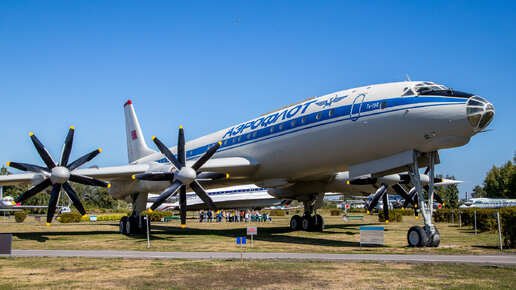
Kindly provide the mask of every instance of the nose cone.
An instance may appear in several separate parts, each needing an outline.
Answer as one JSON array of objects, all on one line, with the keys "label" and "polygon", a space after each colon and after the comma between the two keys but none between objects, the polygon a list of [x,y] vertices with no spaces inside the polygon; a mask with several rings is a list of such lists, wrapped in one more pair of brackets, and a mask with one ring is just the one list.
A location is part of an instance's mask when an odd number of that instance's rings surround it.
[{"label": "nose cone", "polygon": [[487,127],[494,117],[495,111],[493,105],[485,99],[478,96],[474,96],[468,99],[467,106],[467,117],[469,122],[473,127],[475,131],[480,131]]}]

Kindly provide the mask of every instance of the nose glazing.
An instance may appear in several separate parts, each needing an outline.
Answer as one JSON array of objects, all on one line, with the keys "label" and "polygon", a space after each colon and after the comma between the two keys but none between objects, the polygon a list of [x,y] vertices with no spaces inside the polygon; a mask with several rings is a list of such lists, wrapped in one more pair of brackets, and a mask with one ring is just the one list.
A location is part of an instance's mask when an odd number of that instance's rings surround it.
[{"label": "nose glazing", "polygon": [[493,105],[485,99],[478,96],[474,96],[468,99],[466,110],[467,110],[467,117],[470,124],[477,130],[481,130],[485,128],[492,120],[494,116],[495,111]]}]

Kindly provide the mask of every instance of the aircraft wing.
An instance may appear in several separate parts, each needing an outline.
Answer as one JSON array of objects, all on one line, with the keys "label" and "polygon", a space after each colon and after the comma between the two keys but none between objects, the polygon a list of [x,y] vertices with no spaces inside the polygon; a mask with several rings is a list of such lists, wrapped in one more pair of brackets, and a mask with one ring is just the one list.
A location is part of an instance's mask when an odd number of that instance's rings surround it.
[{"label": "aircraft wing", "polygon": [[18,174],[4,175],[0,176],[0,186],[15,185],[29,184],[34,176],[35,175],[37,174],[33,173],[25,173],[23,174]]}]

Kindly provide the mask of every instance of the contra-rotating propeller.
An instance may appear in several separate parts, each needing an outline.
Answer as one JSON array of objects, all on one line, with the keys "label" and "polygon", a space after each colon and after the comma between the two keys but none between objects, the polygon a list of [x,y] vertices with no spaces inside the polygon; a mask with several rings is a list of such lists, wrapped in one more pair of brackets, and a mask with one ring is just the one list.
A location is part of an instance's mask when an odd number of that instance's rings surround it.
[{"label": "contra-rotating propeller", "polygon": [[44,180],[29,189],[19,196],[13,203],[14,204],[21,202],[35,195],[48,187],[52,186],[51,194],[48,208],[46,225],[49,226],[55,213],[58,200],[61,189],[64,189],[70,199],[80,213],[84,216],[86,212],[79,198],[71,186],[68,181],[71,181],[86,185],[109,187],[109,184],[91,177],[75,174],[74,175],[73,171],[88,162],[100,153],[101,149],[95,150],[79,158],[73,162],[68,163],[72,147],[74,132],[74,126],[70,128],[63,147],[60,162],[56,164],[44,146],[34,134],[30,132],[30,137],[37,151],[45,163],[46,167],[23,163],[11,162],[7,162],[8,166],[24,171],[32,172],[44,175]]},{"label": "contra-rotating propeller", "polygon": [[212,210],[217,210],[216,206],[198,181],[202,179],[217,179],[223,177],[229,177],[225,174],[207,172],[197,173],[197,170],[207,162],[215,153],[221,145],[221,142],[216,143],[209,148],[191,167],[186,167],[185,141],[183,127],[181,126],[179,130],[177,153],[177,159],[171,151],[157,138],[153,135],[152,139],[161,152],[171,163],[176,168],[175,172],[164,172],[146,173],[134,175],[132,179],[159,181],[168,181],[172,184],[163,191],[149,209],[149,213],[157,208],[171,196],[175,195],[179,192],[179,204],[181,223],[181,227],[185,228],[186,220],[186,189],[188,185]]},{"label": "contra-rotating propeller", "polygon": [[[388,198],[387,189],[391,183],[391,187],[394,191],[405,199],[405,202],[402,207],[403,210],[409,203],[414,205],[416,217],[417,217],[417,209],[418,200],[415,187],[413,188],[407,193],[401,185],[410,183],[410,176],[407,174],[395,174],[383,177],[375,178],[360,178],[350,181],[350,184],[357,185],[364,185],[368,184],[373,185],[380,183],[380,185],[369,204],[365,206],[368,214],[375,208],[381,198],[382,198],[384,215],[387,223],[389,222]],[[434,192],[435,199],[442,204],[442,199]],[[442,179],[434,178],[434,182],[442,182]],[[425,189],[429,187],[426,186]]]}]

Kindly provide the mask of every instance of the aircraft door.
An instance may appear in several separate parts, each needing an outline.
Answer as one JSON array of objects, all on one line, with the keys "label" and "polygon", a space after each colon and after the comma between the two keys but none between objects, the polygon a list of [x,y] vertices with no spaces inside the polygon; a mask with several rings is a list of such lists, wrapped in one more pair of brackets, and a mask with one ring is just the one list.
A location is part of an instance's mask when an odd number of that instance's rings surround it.
[{"label": "aircraft door", "polygon": [[357,121],[360,116],[361,111],[363,102],[364,102],[365,96],[365,94],[359,94],[354,100],[350,110],[350,119],[353,121]]}]

